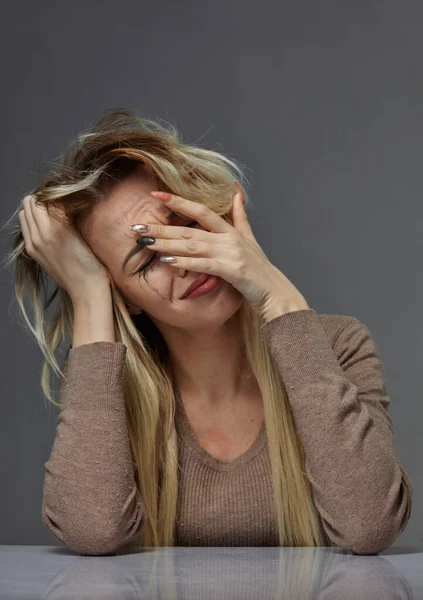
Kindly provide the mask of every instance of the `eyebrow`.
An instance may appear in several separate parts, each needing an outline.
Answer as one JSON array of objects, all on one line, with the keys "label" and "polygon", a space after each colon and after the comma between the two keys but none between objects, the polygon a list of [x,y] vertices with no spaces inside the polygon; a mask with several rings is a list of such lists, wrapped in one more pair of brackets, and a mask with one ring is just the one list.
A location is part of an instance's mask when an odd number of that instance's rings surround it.
[{"label": "eyebrow", "polygon": [[136,244],[136,245],[128,254],[124,260],[123,264],[122,265],[122,271],[124,271],[125,267],[129,261],[136,253],[140,252],[145,249],[144,248],[141,244]]},{"label": "eyebrow", "polygon": [[[122,264],[122,270],[123,272],[125,268],[130,259],[136,254],[144,250],[145,250],[145,246],[144,246],[140,244],[136,243],[135,247],[132,248],[125,258]],[[179,216],[174,212],[170,209],[164,216],[165,220],[168,222],[172,219]]]}]

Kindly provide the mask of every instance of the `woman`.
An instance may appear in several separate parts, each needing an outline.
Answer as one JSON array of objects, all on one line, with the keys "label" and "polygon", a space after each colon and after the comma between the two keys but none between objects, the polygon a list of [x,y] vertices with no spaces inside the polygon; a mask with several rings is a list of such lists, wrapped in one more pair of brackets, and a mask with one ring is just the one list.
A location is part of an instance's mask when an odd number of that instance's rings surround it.
[{"label": "woman", "polygon": [[[61,408],[52,453],[46,464],[42,513],[44,523],[57,539],[81,554],[111,554],[134,548],[179,545],[345,546],[357,554],[377,553],[391,545],[405,528],[411,512],[412,486],[397,458],[381,360],[368,328],[352,316],[315,313],[299,290],[265,256],[253,234],[244,209],[245,191],[233,178],[245,179],[239,165],[220,154],[183,143],[176,130],[136,116],[126,109],[114,109],[103,114],[89,133],[81,135],[57,168],[24,201],[18,213],[20,225],[9,260],[15,262],[16,298],[45,356],[41,387],[50,401]],[[73,338],[62,373],[53,354],[66,332]],[[51,368],[62,374],[60,404],[54,403],[49,386]],[[52,294],[42,301],[41,278],[47,274],[56,282]],[[25,292],[31,296],[37,318],[32,325],[22,304]],[[48,324],[44,312],[59,292],[59,308]],[[193,294],[188,292],[207,279]]]}]

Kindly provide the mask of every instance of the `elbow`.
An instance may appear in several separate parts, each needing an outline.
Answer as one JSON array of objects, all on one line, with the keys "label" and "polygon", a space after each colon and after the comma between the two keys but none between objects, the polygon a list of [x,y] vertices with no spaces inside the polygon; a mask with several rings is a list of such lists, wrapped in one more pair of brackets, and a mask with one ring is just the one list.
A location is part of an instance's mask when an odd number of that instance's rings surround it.
[{"label": "elbow", "polygon": [[111,556],[116,554],[120,547],[120,544],[115,536],[104,533],[90,531],[82,535],[80,531],[78,535],[73,532],[72,536],[68,536],[66,545],[72,550],[80,555],[91,556]]},{"label": "elbow", "polygon": [[379,520],[374,514],[368,519],[367,528],[352,537],[353,542],[348,544],[348,548],[355,554],[366,555],[373,555],[379,553],[393,545],[405,529],[409,521],[411,515],[412,505],[413,489],[408,476],[403,477],[399,495],[397,497],[395,511],[390,510],[390,518],[386,515],[382,522],[380,517],[383,517],[383,510],[379,514]]},{"label": "elbow", "polygon": [[347,549],[349,549],[353,554],[358,555],[376,555],[391,546],[395,540],[380,539],[370,538],[367,536],[363,538],[357,538],[353,541],[347,545]]},{"label": "elbow", "polygon": [[99,538],[89,537],[84,538],[80,537],[76,538],[73,536],[65,541],[65,545],[71,550],[80,555],[87,556],[115,556],[120,546],[115,543],[114,538],[108,537],[110,538],[103,537]]},{"label": "elbow", "polygon": [[350,537],[351,541],[346,544],[347,548],[357,555],[375,555],[392,546],[399,537],[406,526],[408,520],[408,516],[407,519],[402,521],[399,526],[392,522],[381,525],[379,527],[373,526],[369,527],[367,530]]},{"label": "elbow", "polygon": [[42,520],[44,524],[54,537],[71,550],[81,555],[92,556],[104,556],[113,555],[118,551],[120,544],[116,536],[111,533],[105,527],[89,526],[86,524],[69,523],[62,527],[49,513],[43,504],[42,513]]}]

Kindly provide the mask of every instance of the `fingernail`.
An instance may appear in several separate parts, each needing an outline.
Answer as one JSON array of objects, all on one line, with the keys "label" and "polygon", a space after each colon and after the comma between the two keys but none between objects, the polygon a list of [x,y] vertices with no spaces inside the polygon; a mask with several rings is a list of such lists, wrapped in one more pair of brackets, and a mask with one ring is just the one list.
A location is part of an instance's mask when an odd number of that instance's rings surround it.
[{"label": "fingernail", "polygon": [[142,224],[141,224],[130,225],[130,229],[137,232],[145,233],[149,231],[150,231],[150,227],[148,225]]},{"label": "fingernail", "polygon": [[153,191],[149,193],[154,196],[165,201],[171,200],[172,196],[170,193],[162,191]]},{"label": "fingernail", "polygon": [[155,243],[156,241],[156,239],[151,237],[147,237],[143,238],[138,238],[135,242],[141,245],[151,245]]}]

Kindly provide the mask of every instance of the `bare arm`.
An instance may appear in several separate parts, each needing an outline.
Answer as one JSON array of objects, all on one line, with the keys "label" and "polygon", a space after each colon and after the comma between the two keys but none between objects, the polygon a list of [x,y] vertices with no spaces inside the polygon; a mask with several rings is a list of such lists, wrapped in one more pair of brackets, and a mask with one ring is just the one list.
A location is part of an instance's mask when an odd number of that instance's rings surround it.
[{"label": "bare arm", "polygon": [[107,341],[115,343],[116,341],[114,330],[112,302],[110,285],[102,285],[100,286],[93,286],[83,295],[81,294],[72,298],[74,309],[74,327],[72,348],[97,341]]}]

